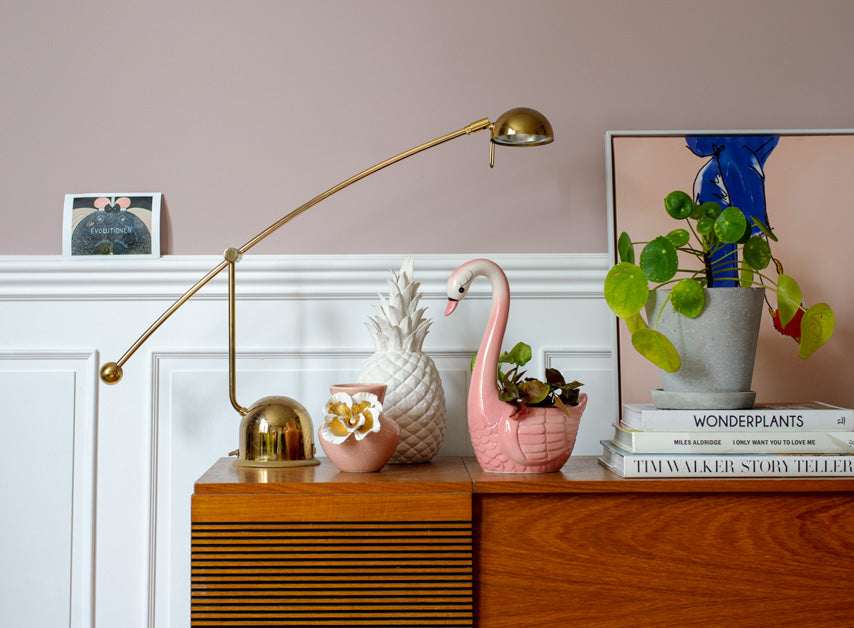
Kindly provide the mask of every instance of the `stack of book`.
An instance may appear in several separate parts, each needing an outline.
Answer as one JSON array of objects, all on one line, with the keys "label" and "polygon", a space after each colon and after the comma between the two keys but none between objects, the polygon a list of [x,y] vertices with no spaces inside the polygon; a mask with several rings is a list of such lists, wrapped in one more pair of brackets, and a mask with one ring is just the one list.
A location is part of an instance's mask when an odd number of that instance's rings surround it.
[{"label": "stack of book", "polygon": [[758,404],[750,410],[671,410],[659,409],[650,404],[625,404],[622,422],[614,426],[614,438],[603,442],[603,453],[598,461],[623,477],[715,477],[772,476],[783,477],[854,476],[854,410],[817,402],[792,404]]}]

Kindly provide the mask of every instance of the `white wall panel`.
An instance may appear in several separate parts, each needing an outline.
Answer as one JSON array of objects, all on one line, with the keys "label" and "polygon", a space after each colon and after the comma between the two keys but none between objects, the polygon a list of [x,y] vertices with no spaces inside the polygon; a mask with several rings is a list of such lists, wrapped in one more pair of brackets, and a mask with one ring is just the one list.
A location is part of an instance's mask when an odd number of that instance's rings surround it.
[{"label": "white wall panel", "polygon": [[0,352],[0,397],[4,402],[4,410],[0,423],[0,440],[5,451],[0,460],[2,514],[0,518],[0,551],[8,573],[0,590],[0,602],[5,626],[86,626],[92,624],[94,487],[93,480],[95,417],[94,396],[96,355],[92,351]]},{"label": "white wall panel", "polygon": [[[65,468],[72,464],[73,482],[51,486],[56,499],[40,506],[57,509],[52,519],[66,526],[72,515],[70,576],[63,584],[72,625],[127,626],[184,627],[189,617],[189,504],[194,482],[216,459],[237,448],[239,417],[228,401],[226,279],[219,276],[169,319],[125,365],[122,383],[109,387],[96,383],[97,354],[76,351],[79,346],[97,347],[101,362],[115,360],[170,303],[220,260],[213,257],[169,257],[155,260],[131,261],[0,258],[0,347],[15,359],[12,378],[0,379],[9,398],[17,399],[11,416],[29,411],[31,400],[49,396],[42,404],[66,434],[73,423],[74,448],[61,437],[58,456]],[[245,406],[270,393],[291,396],[305,405],[316,421],[331,383],[353,379],[374,348],[364,322],[386,292],[390,269],[398,269],[404,256],[249,256],[237,267],[238,400]],[[534,348],[531,373],[550,365],[583,382],[591,400],[583,418],[575,454],[597,454],[617,415],[613,321],[600,291],[608,265],[607,255],[488,255],[506,270],[513,296],[504,347],[523,339]],[[425,346],[442,375],[449,415],[442,455],[471,455],[465,412],[470,357],[480,343],[490,307],[489,282],[480,278],[451,317],[443,317],[446,279],[453,269],[473,256],[417,256],[414,269],[432,325]],[[24,509],[35,507],[35,490],[15,494]],[[97,529],[97,558],[92,568],[92,529]],[[14,468],[40,469],[36,463],[21,459]],[[5,446],[20,438],[11,432],[4,435]],[[99,499],[93,514],[95,489]]]}]

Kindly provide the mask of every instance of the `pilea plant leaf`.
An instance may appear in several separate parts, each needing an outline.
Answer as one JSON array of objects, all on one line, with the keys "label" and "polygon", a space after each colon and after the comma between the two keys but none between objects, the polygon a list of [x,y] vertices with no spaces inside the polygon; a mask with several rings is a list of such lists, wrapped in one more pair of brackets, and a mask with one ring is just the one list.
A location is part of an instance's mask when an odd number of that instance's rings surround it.
[{"label": "pilea plant leaf", "polygon": [[759,235],[750,237],[744,245],[742,254],[744,261],[754,269],[759,270],[765,269],[770,263],[772,255],[770,247],[767,241]]},{"label": "pilea plant leaf", "polygon": [[625,319],[626,325],[628,330],[630,334],[632,334],[639,329],[648,328],[648,326],[646,322],[639,313]]},{"label": "pilea plant leaf", "polygon": [[666,238],[677,248],[683,247],[689,242],[690,236],[689,232],[685,229],[676,229],[667,234]]},{"label": "pilea plant leaf", "polygon": [[682,191],[674,191],[666,196],[664,202],[667,213],[672,217],[676,219],[685,219],[691,215],[693,208],[693,203],[691,197],[686,193]]},{"label": "pilea plant leaf", "polygon": [[652,329],[640,329],[632,334],[632,344],[636,351],[658,367],[667,372],[672,373],[678,370],[682,364],[677,351],[669,340],[661,333]]},{"label": "pilea plant leaf", "polygon": [[782,273],[778,279],[777,291],[778,295],[778,309],[781,323],[784,327],[790,322],[801,305],[802,301],[802,293],[800,288],[796,281],[791,277]]},{"label": "pilea plant leaf", "polygon": [[756,228],[757,227],[766,237],[777,243],[778,239],[769,226],[754,217],[751,216],[751,220]]},{"label": "pilea plant leaf", "polygon": [[631,239],[627,232],[622,232],[618,240],[618,253],[620,261],[635,264],[635,259],[634,250]]},{"label": "pilea plant leaf", "polygon": [[747,227],[747,221],[745,215],[740,209],[733,207],[728,207],[721,212],[719,216],[715,219],[714,227],[714,231],[721,243],[730,244],[738,242],[742,237]]},{"label": "pilea plant leaf", "polygon": [[626,262],[619,262],[607,274],[604,285],[604,295],[609,308],[620,318],[627,318],[637,314],[642,310],[648,298],[649,288],[647,279],[640,267]]},{"label": "pilea plant leaf", "polygon": [[700,219],[697,223],[696,228],[698,232],[702,235],[708,235],[713,231],[715,222],[714,218],[707,216]]},{"label": "pilea plant leaf", "polygon": [[705,305],[705,292],[698,281],[689,278],[681,281],[674,286],[671,291],[671,302],[675,311],[690,318],[695,318],[702,312]]},{"label": "pilea plant leaf", "polygon": [[740,270],[740,274],[739,279],[741,287],[749,287],[753,284],[754,278],[754,270],[748,263],[744,263]]},{"label": "pilea plant leaf", "polygon": [[835,320],[831,309],[826,303],[818,303],[808,308],[801,322],[801,337],[799,345],[799,358],[806,359],[811,355],[829,339],[833,332]]},{"label": "pilea plant leaf", "polygon": [[710,218],[713,220],[717,218],[721,213],[722,209],[719,203],[712,201],[708,201],[710,202],[703,203],[702,206],[705,216]]},{"label": "pilea plant leaf", "polygon": [[655,282],[666,282],[676,274],[678,267],[678,254],[673,244],[665,236],[658,236],[644,247],[640,256],[640,266],[648,280]]}]

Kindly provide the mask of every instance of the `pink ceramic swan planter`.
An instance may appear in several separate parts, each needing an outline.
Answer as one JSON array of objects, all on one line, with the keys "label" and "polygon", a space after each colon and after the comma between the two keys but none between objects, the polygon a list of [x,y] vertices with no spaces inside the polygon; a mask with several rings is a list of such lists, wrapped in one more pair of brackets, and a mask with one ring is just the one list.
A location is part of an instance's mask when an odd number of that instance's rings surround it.
[{"label": "pink ceramic swan planter", "polygon": [[557,471],[566,463],[573,449],[582,414],[587,404],[587,393],[579,394],[579,404],[570,408],[571,418],[555,407],[531,407],[523,417],[510,418],[517,409],[513,405],[499,400],[497,381],[498,359],[508,318],[510,299],[509,285],[505,275],[499,266],[490,260],[477,259],[465,263],[452,273],[447,284],[449,302],[445,314],[450,315],[465,296],[473,280],[479,276],[484,276],[490,281],[492,289],[492,305],[489,320],[475,361],[468,398],[467,412],[470,436],[477,459],[483,471],[529,473]]}]

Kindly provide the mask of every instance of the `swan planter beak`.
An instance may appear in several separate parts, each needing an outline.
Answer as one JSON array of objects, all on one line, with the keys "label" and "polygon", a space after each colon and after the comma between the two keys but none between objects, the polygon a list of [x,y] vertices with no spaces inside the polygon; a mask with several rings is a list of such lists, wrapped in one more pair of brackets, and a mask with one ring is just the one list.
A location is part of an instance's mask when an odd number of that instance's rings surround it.
[{"label": "swan planter beak", "polygon": [[477,460],[484,471],[514,473],[537,473],[557,471],[566,463],[573,450],[582,414],[587,404],[587,393],[580,393],[578,405],[569,407],[569,415],[556,407],[531,407],[523,414],[512,404],[500,400],[497,381],[499,356],[509,314],[510,294],[508,281],[500,267],[490,260],[477,259],[464,263],[452,273],[447,284],[449,302],[444,315],[450,315],[466,295],[475,277],[482,276],[489,280],[492,290],[492,302],[489,320],[474,364],[467,405],[467,417],[470,436]]}]

